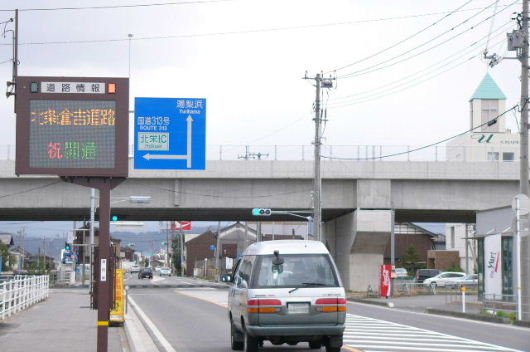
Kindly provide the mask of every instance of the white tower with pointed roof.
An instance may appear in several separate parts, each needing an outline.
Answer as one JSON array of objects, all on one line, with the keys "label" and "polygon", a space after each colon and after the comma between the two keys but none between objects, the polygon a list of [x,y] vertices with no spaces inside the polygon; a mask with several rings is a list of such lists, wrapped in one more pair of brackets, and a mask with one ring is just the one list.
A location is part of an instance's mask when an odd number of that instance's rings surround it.
[{"label": "white tower with pointed roof", "polygon": [[488,72],[482,81],[475,91],[470,100],[471,115],[470,118],[470,129],[480,126],[479,128],[474,130],[475,133],[481,132],[506,133],[506,119],[504,118],[498,119],[496,123],[489,126],[486,124],[505,110],[505,105],[506,97]]},{"label": "white tower with pointed roof", "polygon": [[446,146],[447,161],[466,161],[470,162],[477,161],[511,162],[519,160],[519,135],[512,133],[506,126],[506,116],[494,119],[506,110],[506,97],[488,72],[475,91],[470,100],[470,128],[471,132],[457,137],[448,142]]}]

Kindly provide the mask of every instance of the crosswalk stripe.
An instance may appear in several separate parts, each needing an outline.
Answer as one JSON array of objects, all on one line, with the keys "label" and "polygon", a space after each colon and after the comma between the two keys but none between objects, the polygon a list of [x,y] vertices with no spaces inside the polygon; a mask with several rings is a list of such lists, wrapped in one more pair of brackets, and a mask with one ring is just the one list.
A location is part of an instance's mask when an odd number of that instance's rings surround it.
[{"label": "crosswalk stripe", "polygon": [[506,351],[516,351],[516,350],[468,339],[395,323],[356,315],[347,314],[346,321],[346,328],[343,336],[344,344],[368,352],[414,351],[451,352]]}]

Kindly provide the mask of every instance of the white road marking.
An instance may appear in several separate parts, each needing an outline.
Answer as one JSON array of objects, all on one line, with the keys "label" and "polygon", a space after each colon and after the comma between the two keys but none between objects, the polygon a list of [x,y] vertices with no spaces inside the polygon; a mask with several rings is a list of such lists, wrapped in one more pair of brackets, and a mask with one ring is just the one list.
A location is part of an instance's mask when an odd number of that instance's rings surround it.
[{"label": "white road marking", "polygon": [[159,342],[164,348],[168,352],[177,352],[166,339],[156,326],[147,316],[136,303],[132,297],[128,295],[128,303],[132,305],[136,313],[140,316],[143,321],[149,328]]},{"label": "white road marking", "polygon": [[219,295],[217,290],[209,288],[208,290],[202,289],[194,289],[196,290],[188,289],[181,290],[180,288],[175,290],[175,292],[188,296],[212,303],[220,306],[226,308],[228,307],[227,301],[228,297],[226,293],[223,295]]},{"label": "white road marking", "polygon": [[[357,315],[347,314],[346,327],[344,334],[344,345],[345,350],[360,349],[364,352],[418,351],[433,352],[485,352],[489,351],[522,352],[517,350],[473,340],[414,327]],[[221,292],[217,289],[207,288],[178,288],[175,292],[206,301],[227,308],[227,292]]]},{"label": "white road marking", "polygon": [[366,352],[387,351],[420,351],[455,352],[516,351],[518,351],[500,346],[431,331],[414,327],[381,320],[355,315],[347,314],[346,327],[344,334],[344,344],[361,349]]}]

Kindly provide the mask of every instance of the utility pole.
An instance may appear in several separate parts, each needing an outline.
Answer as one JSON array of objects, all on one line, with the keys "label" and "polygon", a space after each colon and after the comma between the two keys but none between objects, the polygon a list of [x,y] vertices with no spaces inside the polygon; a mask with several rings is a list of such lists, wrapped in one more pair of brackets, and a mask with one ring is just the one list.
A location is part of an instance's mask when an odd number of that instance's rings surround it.
[{"label": "utility pole", "polygon": [[19,233],[22,239],[22,255],[21,266],[20,270],[24,270],[25,260],[25,227],[22,227]]},{"label": "utility pole", "polygon": [[167,224],[166,235],[166,267],[171,268],[170,264],[169,253],[169,238],[170,224],[168,220]]},{"label": "utility pole", "polygon": [[314,235],[317,241],[323,241],[321,233],[322,209],[321,198],[322,192],[321,169],[321,141],[322,137],[321,135],[322,127],[321,90],[323,88],[332,88],[332,80],[335,78],[323,78],[323,74],[321,73],[313,77],[308,77],[306,72],[304,79],[310,79],[315,81],[316,92],[314,105],[315,115],[314,121],[315,125],[314,154],[313,204],[313,217],[315,233]]},{"label": "utility pole", "polygon": [[[522,13],[519,13],[516,18],[519,28],[508,34],[508,51],[516,51],[517,54],[515,58],[510,57],[506,59],[518,59],[521,63],[521,88],[520,107],[521,111],[520,132],[520,166],[519,193],[528,197],[529,193],[529,162],[528,158],[529,146],[528,102],[529,45],[528,22],[529,0],[523,0],[522,5]],[[523,216],[528,222],[528,214],[523,215],[517,209],[516,214],[517,231],[514,236],[513,245],[514,261],[513,265],[514,271],[514,291],[518,293],[516,294],[517,302],[517,320],[530,321],[530,278],[530,239],[527,232],[523,237],[520,233],[529,230],[519,226]],[[491,60],[489,65],[492,67],[500,62],[500,58],[495,54],[489,56],[486,49],[484,57]],[[516,196],[517,206],[514,208],[519,209],[519,203],[520,197]],[[522,306],[527,307],[525,311],[522,310]]]},{"label": "utility pole", "polygon": [[[528,24],[528,0],[523,0],[523,7],[521,23],[523,42],[519,57],[521,64],[521,99],[520,103],[521,107],[520,148],[520,193],[529,196],[528,144],[528,76],[529,72],[528,63],[529,47]],[[528,257],[530,254],[530,241],[529,236],[522,236],[519,230],[516,239],[517,253],[517,267],[521,270],[517,272],[518,311],[517,318],[519,320],[530,321],[530,270],[529,265],[522,265],[523,261],[528,264]],[[522,306],[528,307],[523,311]]]},{"label": "utility pole", "polygon": [[528,178],[529,174],[528,167],[528,127],[529,129],[528,120],[528,56],[529,52],[528,47],[528,0],[523,0],[523,7],[521,28],[523,39],[523,44],[520,52],[519,59],[521,63],[521,98],[520,102],[521,108],[520,148],[520,193],[524,194],[528,196],[529,194]]},{"label": "utility pole", "polygon": [[184,257],[185,239],[185,235],[184,231],[181,226],[180,231],[180,272],[180,276],[184,277]]},{"label": "utility pole", "polygon": [[216,280],[220,282],[220,275],[221,271],[220,266],[220,239],[220,232],[221,222],[219,221],[218,220],[217,229],[216,244],[216,248],[214,252],[215,254],[215,260],[216,276]]}]

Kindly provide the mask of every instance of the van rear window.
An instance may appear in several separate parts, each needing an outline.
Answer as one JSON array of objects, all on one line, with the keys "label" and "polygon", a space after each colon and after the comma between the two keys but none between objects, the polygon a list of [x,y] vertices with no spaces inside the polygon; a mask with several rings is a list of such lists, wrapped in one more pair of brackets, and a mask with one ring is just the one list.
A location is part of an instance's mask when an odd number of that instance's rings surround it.
[{"label": "van rear window", "polygon": [[335,271],[328,254],[280,254],[284,261],[281,265],[273,265],[274,255],[261,256],[257,256],[257,260],[252,277],[251,288],[258,288],[302,287],[335,287],[339,286]]}]

